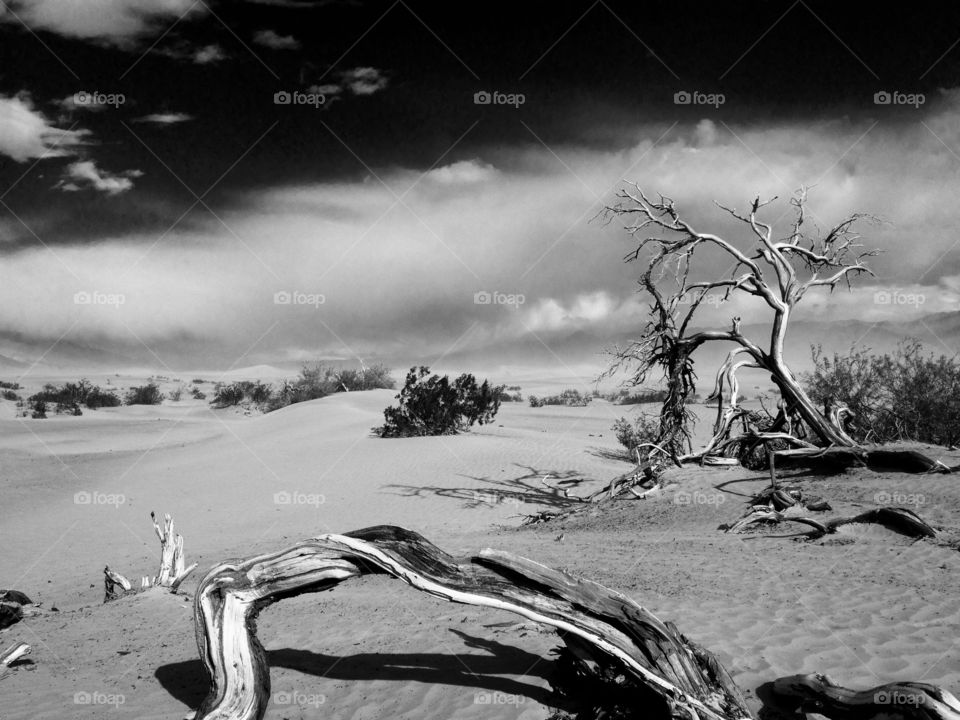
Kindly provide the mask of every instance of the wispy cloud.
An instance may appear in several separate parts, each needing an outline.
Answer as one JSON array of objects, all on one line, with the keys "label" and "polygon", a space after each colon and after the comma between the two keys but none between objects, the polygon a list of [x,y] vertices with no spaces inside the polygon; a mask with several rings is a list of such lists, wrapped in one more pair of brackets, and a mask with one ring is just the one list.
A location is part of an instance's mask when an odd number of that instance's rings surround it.
[{"label": "wispy cloud", "polygon": [[371,95],[387,87],[388,83],[388,79],[379,69],[372,67],[357,67],[339,74],[343,83],[350,91],[356,95]]},{"label": "wispy cloud", "polygon": [[146,123],[164,126],[176,124],[189,121],[195,118],[190,115],[185,113],[171,112],[166,113],[156,113],[150,114],[140,117],[134,118],[132,122],[139,123]]},{"label": "wispy cloud", "polygon": [[89,131],[81,129],[62,129],[54,126],[34,105],[29,96],[21,94],[13,97],[0,96],[0,153],[18,162],[24,162],[32,159],[70,156],[76,153],[77,149],[88,141]]},{"label": "wispy cloud", "polygon": [[68,165],[61,180],[55,187],[67,192],[76,192],[85,189],[90,189],[110,195],[117,195],[128,191],[133,188],[133,179],[144,175],[140,170],[129,170],[118,173],[111,173],[100,168],[92,160],[81,160]]},{"label": "wispy cloud", "polygon": [[300,48],[300,43],[294,36],[283,36],[271,29],[265,29],[254,32],[253,39],[253,43],[269,48],[279,50],[292,50]]}]

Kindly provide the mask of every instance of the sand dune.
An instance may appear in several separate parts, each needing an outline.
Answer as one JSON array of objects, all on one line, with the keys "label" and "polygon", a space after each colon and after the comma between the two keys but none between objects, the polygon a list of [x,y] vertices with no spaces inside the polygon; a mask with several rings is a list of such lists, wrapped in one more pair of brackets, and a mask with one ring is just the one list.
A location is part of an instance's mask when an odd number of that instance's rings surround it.
[{"label": "sand dune", "polygon": [[[150,510],[173,513],[186,540],[187,558],[206,568],[219,559],[283,546],[300,537],[382,523],[407,525],[454,552],[497,546],[597,580],[631,595],[717,653],[748,693],[778,676],[817,670],[856,688],[905,679],[929,681],[956,690],[960,685],[959,612],[955,598],[960,556],[945,543],[909,542],[872,526],[849,526],[833,537],[809,543],[791,529],[757,535],[727,536],[715,528],[741,514],[746,499],[765,484],[764,476],[739,469],[671,469],[672,489],[647,501],[624,500],[554,524],[517,530],[517,515],[559,505],[539,478],[581,480],[574,492],[583,494],[629,467],[608,457],[617,446],[608,427],[625,409],[598,402],[581,409],[505,404],[495,424],[455,437],[383,440],[370,435],[393,391],[340,394],[254,418],[195,405],[117,409],[46,421],[0,421],[6,492],[0,515],[5,552],[0,557],[0,585],[16,587],[61,611],[30,620],[1,634],[0,643],[22,638],[34,646],[34,670],[20,669],[3,684],[5,718],[103,718],[114,710],[106,704],[75,704],[75,698],[124,698],[116,713],[139,718],[177,718],[201,699],[205,683],[196,656],[189,602],[168,594],[146,594],[102,606],[101,570],[105,563],[132,576],[155,571],[159,548],[147,518]],[[555,638],[510,616],[441,603],[383,577],[349,583],[332,593],[295,598],[270,608],[260,620],[260,635],[271,657],[274,697],[268,718],[544,718],[548,715],[550,655]],[[956,539],[960,493],[951,477],[861,473],[802,481],[809,491],[829,497],[837,513],[853,513],[886,497],[907,497],[949,540]],[[89,504],[74,502],[77,492],[91,493]],[[680,490],[696,502],[677,502]],[[198,576],[184,586],[191,594]]]}]

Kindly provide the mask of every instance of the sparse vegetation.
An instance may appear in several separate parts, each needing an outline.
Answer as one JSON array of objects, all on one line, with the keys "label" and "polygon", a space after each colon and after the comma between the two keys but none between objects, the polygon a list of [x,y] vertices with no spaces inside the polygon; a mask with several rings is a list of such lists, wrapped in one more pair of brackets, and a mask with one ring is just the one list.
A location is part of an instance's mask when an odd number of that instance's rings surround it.
[{"label": "sparse vegetation", "polygon": [[380,437],[403,437],[454,434],[468,428],[476,423],[482,425],[491,422],[498,413],[503,386],[492,386],[485,380],[479,386],[472,374],[463,374],[451,382],[448,376],[431,375],[428,367],[411,368],[406,377],[405,385],[397,396],[399,406],[392,406],[384,410],[385,425],[373,429]]},{"label": "sparse vegetation", "polygon": [[150,383],[143,386],[136,386],[129,388],[124,398],[125,405],[153,405],[160,404],[164,398],[163,394],[155,383]]},{"label": "sparse vegetation", "polygon": [[846,355],[835,354],[829,358],[819,346],[812,349],[814,370],[801,378],[811,399],[821,405],[843,403],[851,412],[846,430],[860,442],[883,442],[901,440],[912,440],[950,446],[960,441],[960,365],[954,357],[925,355],[919,342],[909,341],[900,345],[892,354],[874,355],[866,349],[853,349]]},{"label": "sparse vegetation", "polygon": [[192,398],[199,400],[203,400],[207,398],[206,394],[196,387],[194,387],[191,392]]},{"label": "sparse vegetation", "polygon": [[547,405],[554,405],[573,406],[580,407],[588,405],[592,399],[591,395],[587,394],[582,394],[578,391],[574,389],[567,389],[558,395],[540,397],[532,395],[529,396],[529,403],[531,407],[541,407]]},{"label": "sparse vegetation", "polygon": [[10,382],[0,381],[0,389],[11,390],[18,390],[22,388],[18,383],[14,382]]},{"label": "sparse vegetation", "polygon": [[630,454],[643,443],[656,443],[660,435],[660,420],[655,416],[642,413],[632,423],[626,418],[621,417],[614,424],[612,428],[618,441]]},{"label": "sparse vegetation", "polygon": [[3,399],[13,401],[17,401],[21,398],[17,393],[12,390],[3,390],[2,395]]},{"label": "sparse vegetation", "polygon": [[267,411],[275,410],[292,404],[320,398],[337,392],[379,389],[394,389],[395,383],[388,368],[382,364],[356,369],[346,369],[320,363],[303,366],[298,378],[291,382],[286,382],[277,390],[272,393],[267,403]]},{"label": "sparse vegetation", "polygon": [[179,386],[172,390],[168,392],[168,397],[171,401],[178,402],[181,400],[183,391],[184,390],[183,386]]},{"label": "sparse vegetation", "polygon": [[29,398],[30,402],[35,406],[39,401],[56,404],[56,413],[66,412],[76,415],[83,414],[79,406],[84,405],[89,409],[97,409],[103,407],[115,407],[121,405],[121,400],[113,391],[103,391],[99,386],[93,385],[86,379],[82,379],[75,383],[69,382],[59,386],[48,383],[40,391]]}]

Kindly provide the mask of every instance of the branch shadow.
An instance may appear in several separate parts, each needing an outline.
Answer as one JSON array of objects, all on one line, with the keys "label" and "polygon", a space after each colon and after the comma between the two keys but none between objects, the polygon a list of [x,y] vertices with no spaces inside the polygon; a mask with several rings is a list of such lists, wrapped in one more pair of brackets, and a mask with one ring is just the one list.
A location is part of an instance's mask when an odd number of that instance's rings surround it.
[{"label": "branch shadow", "polygon": [[[506,503],[543,505],[556,508],[564,508],[579,504],[577,497],[564,497],[564,491],[571,491],[590,479],[575,471],[548,471],[513,463],[526,472],[516,477],[497,479],[481,476],[457,475],[480,484],[485,487],[446,487],[423,485],[390,484],[384,487],[396,490],[396,494],[406,497],[418,497],[431,496],[446,497],[462,501],[462,508],[473,509],[495,506]],[[545,478],[552,487],[548,487],[541,481]]]},{"label": "branch shadow", "polygon": [[[280,667],[327,680],[357,681],[380,680],[399,682],[416,682],[468,688],[476,692],[482,691],[521,696],[552,707],[566,707],[566,703],[550,689],[505,676],[537,677],[549,680],[554,664],[553,660],[514,646],[478,637],[450,628],[463,642],[466,647],[485,651],[487,655],[447,653],[358,653],[350,655],[335,655],[294,648],[283,648],[267,651],[267,657],[271,669]],[[160,666],[154,674],[158,681],[172,696],[192,708],[199,707],[209,688],[206,672],[199,658]]]}]

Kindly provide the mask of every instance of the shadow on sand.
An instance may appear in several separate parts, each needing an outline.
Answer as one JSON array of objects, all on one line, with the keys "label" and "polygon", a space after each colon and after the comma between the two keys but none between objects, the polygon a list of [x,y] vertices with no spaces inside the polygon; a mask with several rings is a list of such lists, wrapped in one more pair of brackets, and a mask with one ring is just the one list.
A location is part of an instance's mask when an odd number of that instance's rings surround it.
[{"label": "shadow on sand", "polygon": [[[556,707],[563,702],[550,690],[506,676],[548,678],[553,666],[552,660],[510,645],[478,637],[450,628],[463,642],[466,647],[486,651],[487,655],[444,653],[391,654],[387,653],[359,653],[351,655],[331,655],[302,649],[284,648],[267,651],[270,668],[282,667],[322,679],[315,683],[316,692],[323,693],[324,680],[364,681],[375,680],[437,684],[467,688],[472,692],[488,692],[515,695]],[[162,686],[174,697],[192,708],[198,707],[208,690],[206,673],[199,659],[159,666],[154,674]]]},{"label": "shadow on sand", "polygon": [[[459,475],[479,483],[481,487],[449,487],[393,484],[385,487],[394,489],[396,493],[408,497],[438,496],[461,500],[464,508],[474,509],[494,506],[506,503],[526,503],[561,508],[578,503],[577,499],[564,497],[564,491],[571,492],[589,479],[574,471],[561,471],[539,470],[532,467],[514,464],[524,472],[516,477],[499,479]],[[544,485],[544,478],[550,486]]]}]

